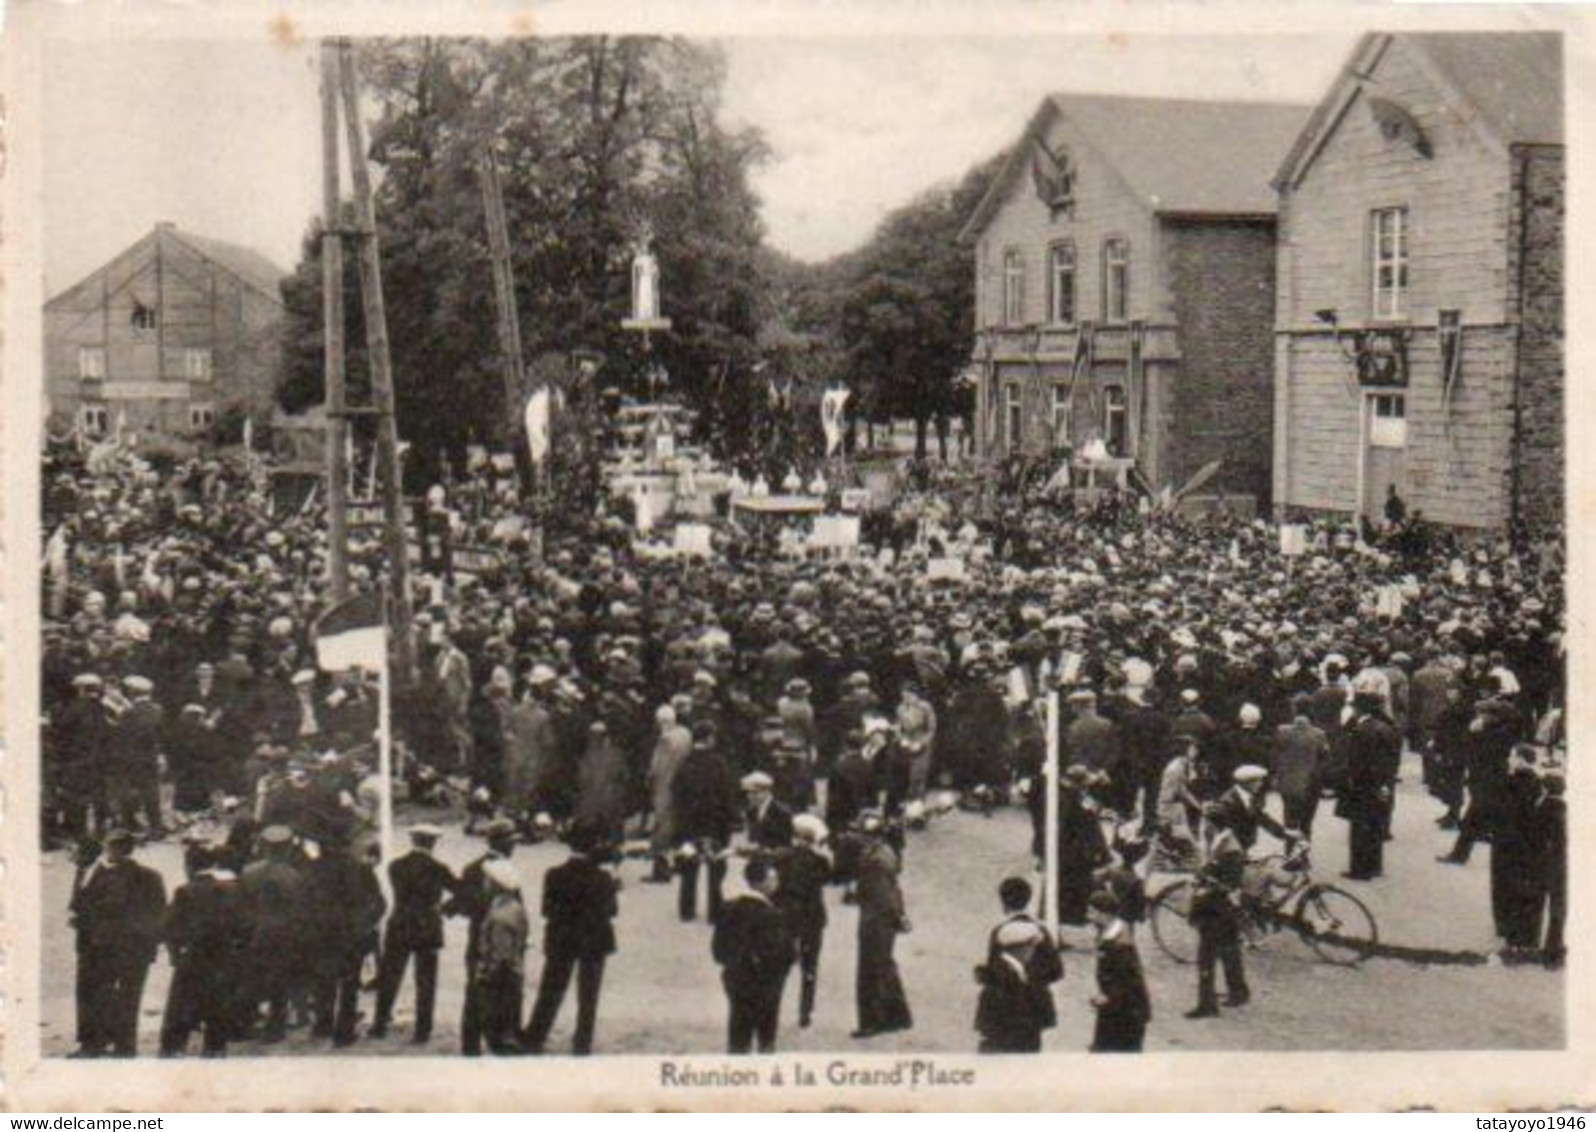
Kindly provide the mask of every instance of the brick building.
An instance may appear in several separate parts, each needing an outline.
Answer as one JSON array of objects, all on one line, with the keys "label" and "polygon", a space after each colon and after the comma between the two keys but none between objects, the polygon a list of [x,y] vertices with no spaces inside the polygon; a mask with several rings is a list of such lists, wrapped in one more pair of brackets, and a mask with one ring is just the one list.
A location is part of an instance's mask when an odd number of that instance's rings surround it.
[{"label": "brick building", "polygon": [[182,447],[207,431],[223,411],[239,406],[263,422],[270,413],[280,369],[283,305],[278,285],[286,275],[254,251],[193,235],[164,222],[89,277],[48,300],[44,307],[45,376],[49,408],[59,428],[78,421],[89,435],[101,435],[122,420],[144,447]]},{"label": "brick building", "polygon": [[1132,458],[1152,486],[1178,485],[1211,460],[1224,460],[1217,486],[1267,503],[1270,485],[1276,199],[1269,178],[1310,112],[1307,106],[1149,99],[1061,93],[1046,98],[962,233],[975,247],[976,295],[977,451],[991,457],[1080,447],[1097,435],[1114,455]]},{"label": "brick building", "polygon": [[1561,517],[1563,401],[1563,119],[1560,40],[1556,35],[1505,33],[1406,33],[1366,35],[1290,150],[1275,179],[1281,195],[1276,357],[1275,502],[1285,508],[1380,515],[1391,487],[1426,519],[1451,525],[1497,529],[1519,517],[1534,526]]}]

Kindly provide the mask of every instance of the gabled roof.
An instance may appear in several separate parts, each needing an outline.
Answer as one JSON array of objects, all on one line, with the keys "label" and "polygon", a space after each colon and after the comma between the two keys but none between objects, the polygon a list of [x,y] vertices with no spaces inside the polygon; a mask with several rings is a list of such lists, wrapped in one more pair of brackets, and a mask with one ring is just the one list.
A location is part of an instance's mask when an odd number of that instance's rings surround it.
[{"label": "gabled roof", "polygon": [[1298,180],[1337,122],[1348,100],[1374,72],[1389,45],[1397,39],[1415,49],[1436,75],[1477,113],[1477,122],[1504,147],[1519,144],[1563,144],[1562,37],[1556,32],[1474,32],[1368,33],[1361,38],[1339,75],[1308,120],[1277,171],[1274,184],[1284,186]]},{"label": "gabled roof", "polygon": [[47,307],[98,277],[112,265],[152,241],[169,240],[184,247],[190,252],[211,262],[246,285],[281,304],[282,300],[280,284],[289,275],[261,254],[243,246],[196,235],[177,228],[170,223],[163,222],[157,224],[151,231],[96,270],[45,301]]},{"label": "gabled roof", "polygon": [[1060,92],[1046,97],[1006,164],[960,234],[969,240],[983,230],[1010,190],[1016,176],[1030,166],[1033,142],[1060,116],[1072,124],[1147,208],[1159,214],[1233,215],[1272,215],[1278,206],[1268,178],[1279,155],[1298,134],[1309,113],[1308,105],[1167,99]]},{"label": "gabled roof", "polygon": [[196,235],[171,226],[164,231],[174,239],[214,262],[247,284],[281,302],[280,285],[289,273],[279,268],[263,255],[247,247]]}]

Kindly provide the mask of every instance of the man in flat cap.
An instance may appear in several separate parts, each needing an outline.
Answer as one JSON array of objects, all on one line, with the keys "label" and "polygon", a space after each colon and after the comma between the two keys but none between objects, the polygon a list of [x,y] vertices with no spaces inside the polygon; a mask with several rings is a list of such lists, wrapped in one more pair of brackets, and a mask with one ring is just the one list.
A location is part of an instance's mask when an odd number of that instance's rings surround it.
[{"label": "man in flat cap", "polygon": [[140,816],[148,836],[159,836],[165,832],[160,799],[161,760],[163,756],[165,724],[160,707],[153,699],[154,684],[148,678],[134,674],[122,681],[131,705],[117,719],[112,782],[118,820],[129,830],[137,829]]},{"label": "man in flat cap", "polygon": [[774,851],[785,849],[791,845],[793,837],[793,812],[774,798],[774,779],[763,771],[754,771],[742,777],[740,783],[744,799],[744,821],[747,839],[751,847],[759,850]]},{"label": "man in flat cap", "polygon": [[104,1056],[133,1057],[136,1053],[139,1009],[146,977],[162,939],[166,902],[165,884],[157,871],[133,860],[135,837],[129,829],[114,828],[105,835],[103,853],[95,860],[86,850],[79,860],[70,904],[71,922],[76,931],[77,957],[78,1057],[92,1058]]}]

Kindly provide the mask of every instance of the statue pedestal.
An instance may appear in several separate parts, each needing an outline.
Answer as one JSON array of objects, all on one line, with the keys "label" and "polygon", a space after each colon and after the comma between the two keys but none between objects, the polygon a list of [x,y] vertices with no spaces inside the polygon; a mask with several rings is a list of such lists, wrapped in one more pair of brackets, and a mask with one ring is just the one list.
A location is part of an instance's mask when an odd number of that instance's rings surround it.
[{"label": "statue pedestal", "polygon": [[672,323],[669,318],[653,317],[655,318],[629,318],[622,320],[622,328],[630,331],[653,332],[664,332],[671,329]]}]

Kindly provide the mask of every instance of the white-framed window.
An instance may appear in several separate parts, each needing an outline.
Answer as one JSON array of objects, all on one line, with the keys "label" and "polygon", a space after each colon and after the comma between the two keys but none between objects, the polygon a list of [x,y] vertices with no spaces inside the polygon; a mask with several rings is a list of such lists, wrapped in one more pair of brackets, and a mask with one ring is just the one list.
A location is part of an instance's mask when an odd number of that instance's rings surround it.
[{"label": "white-framed window", "polygon": [[187,379],[197,381],[205,381],[210,379],[212,375],[212,351],[208,348],[187,348],[184,352],[184,372]]},{"label": "white-framed window", "polygon": [[1024,264],[1020,251],[1011,248],[1004,251],[1002,270],[1002,319],[1005,326],[1018,326],[1024,324]]},{"label": "white-framed window", "polygon": [[1371,286],[1372,314],[1375,319],[1398,319],[1407,317],[1408,259],[1408,238],[1409,234],[1408,211],[1406,207],[1393,207],[1373,211],[1371,218]]},{"label": "white-framed window", "polygon": [[106,372],[106,350],[102,347],[80,347],[78,354],[79,373],[80,379],[91,380],[104,380]]},{"label": "white-framed window", "polygon": [[1398,393],[1388,394],[1378,394],[1370,396],[1369,415],[1369,442],[1371,446],[1385,448],[1402,448],[1406,447],[1407,429],[1405,395]]},{"label": "white-framed window", "polygon": [[189,406],[188,414],[190,431],[202,431],[211,428],[215,421],[215,409],[213,405],[208,403],[194,403]]},{"label": "white-framed window", "polygon": [[1102,253],[1103,268],[1102,307],[1104,322],[1123,322],[1127,318],[1129,281],[1129,242],[1122,237],[1110,237],[1104,241]]},{"label": "white-framed window", "polygon": [[1059,447],[1072,443],[1072,405],[1071,390],[1068,383],[1053,384],[1051,391],[1051,417],[1054,447]]},{"label": "white-framed window", "polygon": [[1056,324],[1073,324],[1076,319],[1076,255],[1073,243],[1054,244],[1049,250],[1049,320]]},{"label": "white-framed window", "polygon": [[85,404],[79,407],[79,420],[81,428],[84,434],[93,437],[103,437],[109,429],[109,418],[107,406],[100,404]]},{"label": "white-framed window", "polygon": [[1004,388],[1004,406],[1005,440],[1006,447],[1011,451],[1018,449],[1022,441],[1023,418],[1021,389],[1018,383],[1009,383]]},{"label": "white-framed window", "polygon": [[1123,386],[1111,385],[1104,388],[1103,407],[1103,425],[1105,445],[1112,456],[1123,457],[1128,453],[1128,414],[1126,392]]}]

